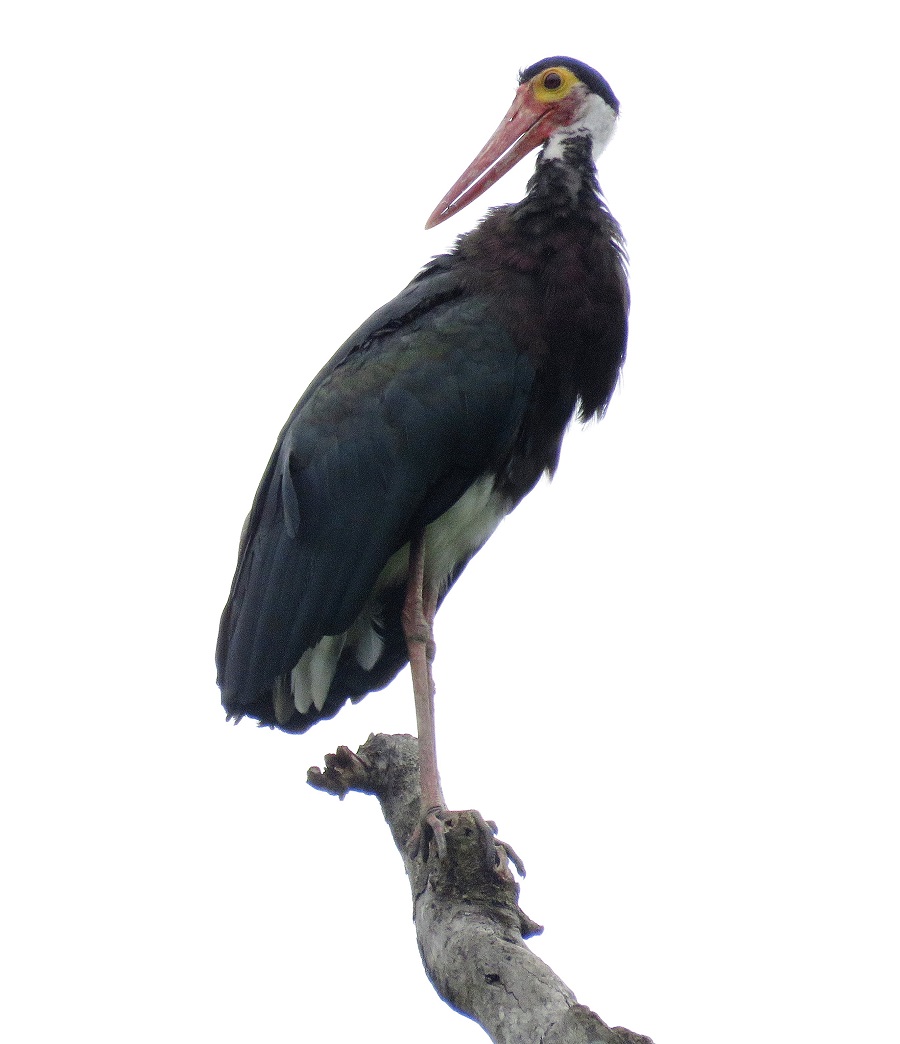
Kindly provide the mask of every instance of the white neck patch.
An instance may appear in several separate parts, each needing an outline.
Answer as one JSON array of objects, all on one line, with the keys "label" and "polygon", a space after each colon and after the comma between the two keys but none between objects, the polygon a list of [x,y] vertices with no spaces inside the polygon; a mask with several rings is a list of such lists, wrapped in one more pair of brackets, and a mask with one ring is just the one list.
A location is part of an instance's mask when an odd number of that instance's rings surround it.
[{"label": "white neck patch", "polygon": [[599,96],[585,89],[585,98],[580,110],[572,123],[553,132],[548,140],[543,153],[543,160],[564,159],[564,146],[569,139],[577,137],[591,137],[594,160],[601,154],[611,139],[616,129],[617,117],[612,108]]}]

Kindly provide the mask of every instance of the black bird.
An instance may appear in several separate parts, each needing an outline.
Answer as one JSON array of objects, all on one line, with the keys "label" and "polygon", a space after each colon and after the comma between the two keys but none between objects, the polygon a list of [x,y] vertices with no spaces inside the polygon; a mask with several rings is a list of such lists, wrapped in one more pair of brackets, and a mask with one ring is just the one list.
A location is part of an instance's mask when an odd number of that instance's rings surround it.
[{"label": "black bird", "polygon": [[483,149],[435,210],[426,227],[432,227],[467,205],[534,148],[542,147],[523,201],[494,209],[449,252],[432,260],[402,292],[353,333],[308,387],[279,436],[241,536],[237,569],[221,622],[217,651],[218,679],[228,717],[246,717],[297,733],[386,684],[411,660],[420,743],[423,814],[437,833],[444,804],[436,765],[431,670],[434,614],[447,592],[505,515],[558,463],[562,437],[575,413],[583,422],[604,414],[626,354],[628,299],[624,237],[600,195],[594,162],[613,134],[620,106],[606,80],[593,69],[568,57],[551,57],[522,71],[513,105]]}]

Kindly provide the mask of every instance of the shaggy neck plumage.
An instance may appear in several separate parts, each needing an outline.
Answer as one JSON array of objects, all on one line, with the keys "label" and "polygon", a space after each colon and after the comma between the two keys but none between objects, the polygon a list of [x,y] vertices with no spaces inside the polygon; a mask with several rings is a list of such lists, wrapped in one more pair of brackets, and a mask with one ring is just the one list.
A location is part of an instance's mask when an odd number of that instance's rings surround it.
[{"label": "shaggy neck plumage", "polygon": [[566,138],[561,147],[557,145],[547,158],[549,142],[538,157],[535,171],[528,184],[528,192],[524,199],[511,207],[511,216],[518,222],[541,215],[551,215],[557,218],[564,218],[574,213],[598,205],[602,206],[593,155],[593,142],[587,134],[580,134]]}]

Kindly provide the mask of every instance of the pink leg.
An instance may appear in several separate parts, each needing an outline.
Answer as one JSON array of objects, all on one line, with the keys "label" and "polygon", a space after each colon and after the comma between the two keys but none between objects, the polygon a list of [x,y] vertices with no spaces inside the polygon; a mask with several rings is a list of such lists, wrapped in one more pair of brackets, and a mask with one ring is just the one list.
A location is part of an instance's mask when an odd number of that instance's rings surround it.
[{"label": "pink leg", "polygon": [[[408,845],[412,858],[421,853],[427,861],[429,844],[433,838],[439,859],[444,859],[447,854],[446,834],[454,823],[453,814],[449,813],[442,793],[437,763],[435,731],[434,702],[435,689],[431,667],[435,654],[433,630],[439,592],[425,583],[423,534],[419,533],[411,540],[408,578],[402,618],[412,674],[418,733],[421,806],[421,820]],[[524,877],[524,866],[511,847],[495,838],[496,828],[475,811],[476,822],[480,824],[486,844],[503,852],[506,858],[497,860],[502,875],[507,858],[511,860]]]},{"label": "pink leg", "polygon": [[433,828],[440,850],[442,838],[437,839],[439,828],[435,828],[436,813],[445,810],[446,806],[441,789],[437,763],[434,709],[435,690],[431,666],[435,653],[433,626],[437,603],[437,591],[432,589],[425,583],[423,534],[419,533],[410,541],[410,557],[406,596],[403,611],[403,625],[411,667],[419,743],[420,783],[423,819]]}]

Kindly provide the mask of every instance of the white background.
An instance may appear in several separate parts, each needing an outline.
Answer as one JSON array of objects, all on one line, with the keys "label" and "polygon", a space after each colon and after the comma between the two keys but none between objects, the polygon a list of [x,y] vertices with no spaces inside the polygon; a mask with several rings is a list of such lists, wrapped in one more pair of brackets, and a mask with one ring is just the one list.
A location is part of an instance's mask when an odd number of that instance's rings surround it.
[{"label": "white background", "polygon": [[548,928],[533,946],[610,1024],[625,1024],[664,1043],[897,1040],[898,557],[897,92],[895,37],[871,4],[569,3],[306,5],[285,2],[19,3],[6,6],[0,27],[4,513],[3,860],[4,1040],[125,1042],[480,1041],[484,1034],[437,1001],[417,960],[406,881],[374,800],[353,795],[343,805],[305,787],[305,769],[342,742],[355,747],[371,732],[415,729],[408,675],[301,738],[224,722],[214,682],[213,649],[241,525],[279,427],[308,381],[353,328],[492,205],[521,198],[531,158],[456,219],[426,234],[423,222],[507,110],[520,66],[566,52],[599,68],[623,102],[620,130],[600,164],[600,180],[632,251],[633,326],[625,377],[602,424],[570,434],[556,481],[535,491],[472,564],[438,616],[438,730],[447,799],[495,818],[528,864],[521,905]]}]

